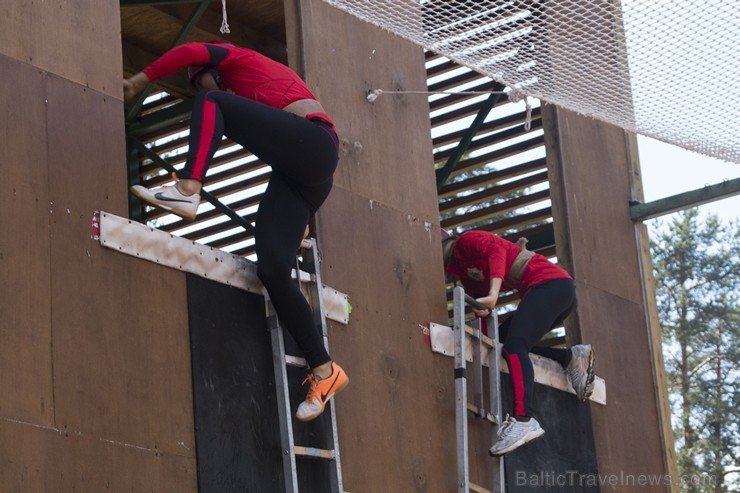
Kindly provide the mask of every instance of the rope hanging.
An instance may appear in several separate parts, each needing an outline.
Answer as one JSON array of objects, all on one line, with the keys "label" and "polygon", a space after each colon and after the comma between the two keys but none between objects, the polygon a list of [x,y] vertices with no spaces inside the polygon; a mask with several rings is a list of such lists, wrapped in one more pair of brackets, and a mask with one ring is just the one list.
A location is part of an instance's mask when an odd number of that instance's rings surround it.
[{"label": "rope hanging", "polygon": [[222,24],[220,28],[220,32],[223,34],[227,34],[231,32],[230,31],[227,18],[226,1],[227,0],[222,0]]}]

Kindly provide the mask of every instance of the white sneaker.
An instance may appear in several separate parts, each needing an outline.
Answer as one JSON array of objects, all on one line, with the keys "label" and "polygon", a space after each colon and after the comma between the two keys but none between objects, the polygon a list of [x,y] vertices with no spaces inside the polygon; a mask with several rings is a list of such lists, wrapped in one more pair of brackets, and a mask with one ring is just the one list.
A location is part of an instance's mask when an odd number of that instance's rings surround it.
[{"label": "white sneaker", "polygon": [[196,193],[189,195],[182,194],[177,186],[164,186],[155,188],[150,190],[140,185],[135,185],[130,188],[131,192],[142,201],[148,204],[170,212],[188,220],[194,220],[197,214],[197,210],[200,202],[200,194]]},{"label": "white sneaker", "polygon": [[567,378],[576,392],[577,397],[580,402],[584,402],[589,399],[593,392],[595,375],[593,370],[594,360],[594,351],[591,345],[576,345],[571,348],[572,354],[572,358],[566,369]]},{"label": "white sneaker", "polygon": [[541,437],[545,432],[541,427],[536,419],[531,417],[529,421],[518,421],[513,417],[507,417],[500,427],[497,433],[497,440],[489,451],[490,455],[495,456],[500,456],[510,452],[523,445]]}]

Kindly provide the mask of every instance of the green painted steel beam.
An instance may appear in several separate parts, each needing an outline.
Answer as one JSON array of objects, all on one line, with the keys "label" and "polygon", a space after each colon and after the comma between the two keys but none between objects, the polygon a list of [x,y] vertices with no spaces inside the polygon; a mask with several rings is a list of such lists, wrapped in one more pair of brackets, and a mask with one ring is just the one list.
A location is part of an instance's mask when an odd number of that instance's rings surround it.
[{"label": "green painted steel beam", "polygon": [[[255,231],[254,226],[227,206],[222,203],[213,195],[208,192],[203,188],[200,193],[203,198],[214,206],[216,209],[230,218],[238,225],[242,226],[248,233],[254,235]],[[136,148],[145,156],[169,172],[177,174],[176,170],[172,165],[155,153],[141,143],[137,141]]]},{"label": "green painted steel beam", "polygon": [[706,203],[740,194],[740,178],[736,178],[695,190],[679,194],[651,202],[645,203],[634,203],[630,205],[630,213],[632,221],[643,221],[685,209],[698,206]]},{"label": "green painted steel beam", "polygon": [[460,160],[468,149],[475,135],[480,129],[491,110],[503,95],[499,92],[504,88],[500,84],[496,83],[493,90],[494,91],[485,102],[483,102],[476,117],[470,127],[466,130],[456,148],[443,167],[436,170],[437,191],[439,192],[446,183]]},{"label": "green painted steel beam", "polygon": [[[131,187],[131,186],[139,183],[139,152],[136,145],[137,140],[127,135],[127,172],[128,186]],[[140,201],[132,194],[128,194],[129,218],[139,221],[141,220],[141,212]]]},{"label": "green painted steel beam", "polygon": [[189,99],[148,114],[135,122],[127,124],[126,131],[128,137],[137,137],[141,135],[157,131],[168,126],[190,118],[194,102],[194,99]]}]

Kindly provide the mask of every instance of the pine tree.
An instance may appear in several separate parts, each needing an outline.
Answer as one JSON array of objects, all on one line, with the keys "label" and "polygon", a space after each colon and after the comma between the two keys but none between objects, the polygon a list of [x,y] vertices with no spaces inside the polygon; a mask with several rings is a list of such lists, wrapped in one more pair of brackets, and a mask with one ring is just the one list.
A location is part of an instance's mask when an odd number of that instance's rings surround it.
[{"label": "pine tree", "polygon": [[740,283],[740,234],[737,221],[722,225],[716,216],[709,216],[703,223],[696,208],[678,214],[662,231],[654,227],[652,250],[660,315],[663,331],[666,366],[669,382],[679,467],[682,478],[682,491],[699,493],[739,491],[737,477],[740,470],[740,392],[737,387],[740,382],[740,310],[738,290]]}]

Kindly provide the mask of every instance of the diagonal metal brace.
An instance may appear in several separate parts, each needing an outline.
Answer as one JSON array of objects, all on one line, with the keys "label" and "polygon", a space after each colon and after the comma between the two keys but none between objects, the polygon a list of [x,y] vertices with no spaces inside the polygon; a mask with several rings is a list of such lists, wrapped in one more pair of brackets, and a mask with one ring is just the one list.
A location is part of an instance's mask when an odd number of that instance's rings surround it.
[{"label": "diagonal metal brace", "polygon": [[498,102],[502,95],[500,91],[504,88],[500,84],[496,83],[494,90],[486,101],[482,104],[476,117],[471,125],[462,137],[456,149],[448,159],[444,166],[436,171],[437,190],[439,191],[445,184],[456,167],[458,163],[469,147],[475,135],[481,127],[491,110]]},{"label": "diagonal metal brace", "polygon": [[[227,206],[220,202],[216,197],[202,188],[200,193],[203,198],[214,206],[218,210],[230,218],[245,229],[250,234],[255,235],[255,229],[253,225],[247,221],[241,216]],[[177,175],[177,171],[172,165],[141,143],[137,141],[136,146],[141,153],[155,163],[169,172]]]}]

